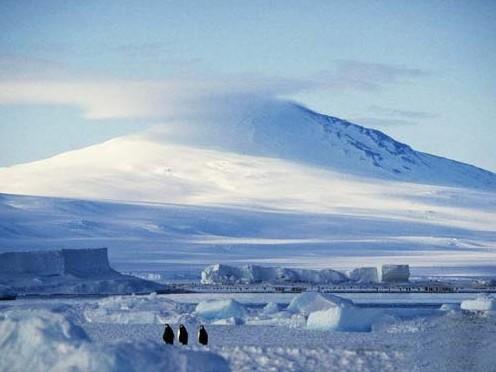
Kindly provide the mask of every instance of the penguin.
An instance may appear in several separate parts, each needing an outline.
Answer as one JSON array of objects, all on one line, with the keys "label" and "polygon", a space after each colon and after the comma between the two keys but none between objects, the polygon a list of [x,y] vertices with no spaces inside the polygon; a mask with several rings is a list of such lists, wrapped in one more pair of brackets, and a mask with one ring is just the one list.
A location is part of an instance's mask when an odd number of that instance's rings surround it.
[{"label": "penguin", "polygon": [[203,325],[201,325],[198,332],[198,342],[202,345],[207,345],[208,343],[208,334],[206,330]]},{"label": "penguin", "polygon": [[173,344],[174,342],[174,334],[173,330],[170,326],[169,324],[165,324],[165,327],[163,335],[163,341],[167,344]]},{"label": "penguin", "polygon": [[188,343],[188,333],[185,326],[182,324],[180,324],[178,332],[178,340],[180,344],[187,345]]}]

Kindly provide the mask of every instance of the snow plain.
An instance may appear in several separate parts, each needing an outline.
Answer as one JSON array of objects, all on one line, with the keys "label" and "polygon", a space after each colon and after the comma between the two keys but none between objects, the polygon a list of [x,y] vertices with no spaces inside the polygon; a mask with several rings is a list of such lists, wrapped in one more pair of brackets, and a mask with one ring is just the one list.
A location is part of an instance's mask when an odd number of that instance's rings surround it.
[{"label": "snow plain", "polygon": [[451,204],[457,204],[470,197],[473,207],[455,208],[447,214],[444,206],[446,195],[440,194],[426,205],[412,201],[412,209],[399,206],[388,210],[389,216],[380,216],[380,210],[361,210],[345,208],[333,211],[315,213],[259,207],[227,206],[199,206],[164,204],[122,203],[56,198],[4,195],[0,195],[0,251],[44,249],[108,247],[111,265],[118,271],[143,272],[152,275],[163,273],[165,279],[180,279],[199,280],[201,269],[210,264],[221,263],[239,265],[248,263],[270,266],[345,270],[363,266],[376,266],[389,263],[410,264],[412,275],[467,274],[494,275],[496,258],[495,194],[491,193],[460,190],[460,194],[449,198]]}]

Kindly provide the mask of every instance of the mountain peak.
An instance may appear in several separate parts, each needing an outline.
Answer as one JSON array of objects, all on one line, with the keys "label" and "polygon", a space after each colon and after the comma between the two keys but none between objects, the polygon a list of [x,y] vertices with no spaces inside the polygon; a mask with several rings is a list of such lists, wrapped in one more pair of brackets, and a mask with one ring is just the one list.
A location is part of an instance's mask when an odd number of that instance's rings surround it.
[{"label": "mountain peak", "polygon": [[364,127],[336,117],[320,114],[296,103],[284,101],[272,101],[257,105],[237,116],[231,115],[213,120],[172,123],[155,128],[145,135],[146,138],[164,143],[177,144],[249,155],[283,159],[354,175],[411,182],[492,189],[496,189],[496,175],[492,173],[470,165],[416,151],[406,144],[397,141],[380,131]]},{"label": "mountain peak", "polygon": [[[419,152],[379,131],[366,128],[338,118],[319,114],[299,105],[285,102],[269,102],[240,113],[214,119],[171,122],[142,133],[119,138],[36,162],[0,169],[0,192],[17,194],[61,196],[81,198],[188,203],[241,203],[284,198],[293,207],[297,198],[318,207],[326,197],[331,204],[349,198],[355,201],[364,184],[370,185],[370,192],[375,195],[378,189],[397,189],[396,181],[421,184],[496,190],[496,175],[473,166]],[[336,188],[329,199],[330,188]]]}]

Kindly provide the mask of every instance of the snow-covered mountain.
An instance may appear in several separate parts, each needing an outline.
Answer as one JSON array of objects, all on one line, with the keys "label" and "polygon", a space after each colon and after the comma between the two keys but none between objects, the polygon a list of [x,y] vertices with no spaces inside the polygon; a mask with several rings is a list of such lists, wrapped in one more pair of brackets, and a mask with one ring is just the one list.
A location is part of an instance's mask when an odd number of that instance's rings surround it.
[{"label": "snow-covered mountain", "polygon": [[208,122],[190,122],[186,128],[183,122],[169,125],[161,136],[160,130],[154,131],[150,138],[173,143],[207,148],[257,156],[277,158],[304,163],[348,174],[423,183],[496,189],[496,175],[492,173],[476,167],[414,150],[409,146],[399,142],[379,131],[363,127],[335,117],[319,114],[294,103],[286,102],[270,102],[244,113],[238,118]]},{"label": "snow-covered mountain", "polygon": [[108,247],[111,260],[118,269],[140,270],[144,265],[174,269],[182,265],[196,265],[197,269],[213,262],[266,263],[294,266],[343,268],[385,263],[409,263],[414,266],[439,265],[456,267],[462,265],[483,265],[496,259],[496,175],[469,165],[415,151],[380,132],[364,128],[346,121],[312,112],[295,104],[279,102],[261,105],[247,112],[214,120],[167,123],[142,133],[126,136],[36,162],[0,169],[0,193],[50,196],[54,198],[7,195],[0,197],[0,252],[15,249]]},{"label": "snow-covered mountain", "polygon": [[271,186],[271,190],[264,189],[264,197],[272,191],[272,198],[280,195],[279,188],[293,186],[289,193],[292,199],[302,192],[301,184],[309,183],[313,177],[291,184],[277,185],[287,177],[282,173],[298,173],[304,178],[311,173],[325,172],[333,180],[352,177],[367,178],[372,184],[382,180],[496,190],[496,175],[476,167],[416,151],[378,131],[365,128],[340,119],[319,114],[292,103],[278,102],[259,106],[238,116],[229,115],[226,119],[170,123],[140,134],[118,138],[101,144],[61,154],[46,160],[0,169],[0,192],[22,194],[114,199],[140,201],[179,202],[196,202],[200,201],[230,203],[236,201],[240,186],[244,188],[243,199],[257,199],[260,183]]}]

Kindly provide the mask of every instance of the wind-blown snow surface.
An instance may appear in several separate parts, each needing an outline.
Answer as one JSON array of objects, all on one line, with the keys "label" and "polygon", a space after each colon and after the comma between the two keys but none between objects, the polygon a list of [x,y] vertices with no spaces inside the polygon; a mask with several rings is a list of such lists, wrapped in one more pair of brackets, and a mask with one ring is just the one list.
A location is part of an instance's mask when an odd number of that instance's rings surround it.
[{"label": "wind-blown snow surface", "polygon": [[[216,262],[281,264],[297,266],[343,268],[390,263],[409,263],[417,266],[428,265],[460,266],[494,262],[496,234],[496,176],[492,173],[464,164],[421,153],[382,134],[338,119],[321,115],[289,103],[271,103],[243,116],[213,122],[169,123],[150,132],[120,138],[37,162],[0,169],[0,192],[7,193],[64,197],[72,199],[56,199],[7,195],[0,198],[0,250],[108,246],[112,264],[119,270],[165,270],[180,264],[201,266]],[[87,201],[109,199],[120,202]]]}]

